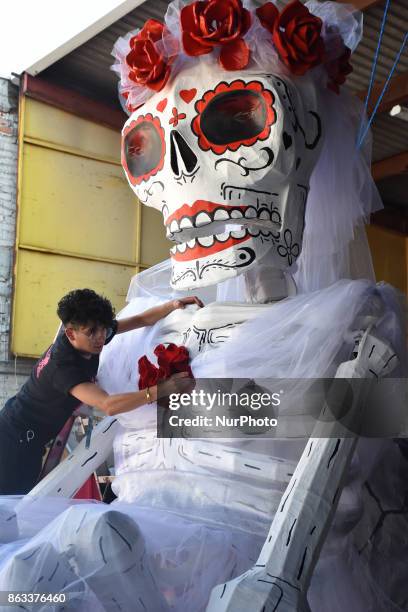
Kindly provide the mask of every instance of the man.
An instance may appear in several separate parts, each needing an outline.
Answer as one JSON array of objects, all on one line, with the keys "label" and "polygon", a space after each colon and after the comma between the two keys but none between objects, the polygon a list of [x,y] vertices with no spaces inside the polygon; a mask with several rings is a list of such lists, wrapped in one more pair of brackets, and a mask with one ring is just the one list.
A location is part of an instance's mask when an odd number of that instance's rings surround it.
[{"label": "man", "polygon": [[[55,341],[35,364],[30,377],[17,394],[7,401],[0,413],[0,494],[24,494],[30,491],[37,481],[42,465],[42,457],[45,451],[44,446],[57,435],[68,418],[80,403],[91,405],[110,415],[129,411],[157,399],[157,386],[130,393],[110,395],[95,383],[99,362],[99,356],[104,346],[111,341],[114,335],[145,326],[151,326],[177,308],[183,308],[189,304],[203,305],[197,297],[189,297],[173,300],[126,319],[116,320],[114,310],[109,300],[88,289],[78,289],[70,292],[59,301],[57,313],[62,323],[62,328]],[[178,373],[165,382],[162,394],[185,391],[191,383],[186,373]]]}]

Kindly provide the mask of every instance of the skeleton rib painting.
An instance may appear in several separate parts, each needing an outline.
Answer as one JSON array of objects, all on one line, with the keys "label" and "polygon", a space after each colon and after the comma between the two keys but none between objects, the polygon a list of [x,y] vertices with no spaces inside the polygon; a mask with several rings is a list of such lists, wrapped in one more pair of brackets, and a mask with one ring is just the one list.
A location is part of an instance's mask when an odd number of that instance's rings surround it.
[{"label": "skeleton rib painting", "polygon": [[[349,60],[362,35],[362,16],[354,8],[332,2],[291,2],[281,12],[271,1],[256,8],[240,0],[172,1],[162,21],[151,20],[116,43],[113,51],[121,101],[129,116],[122,130],[122,163],[129,185],[141,203],[161,212],[167,236],[174,244],[168,260],[133,277],[121,316],[127,317],[192,289],[206,304],[175,311],[153,327],[115,337],[103,352],[97,381],[109,393],[138,389],[138,360],[143,356],[153,360],[156,345],[170,343],[188,348],[193,375],[198,379],[295,379],[373,379],[403,376],[406,364],[399,299],[391,286],[375,283],[364,228],[370,214],[382,206],[370,173],[370,141],[355,148],[363,109],[343,86],[351,67]],[[406,610],[408,603],[404,559],[408,540],[407,461],[396,442],[346,435],[335,419],[325,437],[167,438],[157,437],[157,408],[152,404],[103,420],[93,431],[89,448],[82,443],[25,497],[0,497],[0,589],[67,593],[67,604],[48,603],[43,610],[183,612],[386,612]],[[114,448],[116,500],[111,504],[71,499],[74,494]],[[350,411],[358,412],[361,398],[356,391],[349,402]],[[291,402],[301,401],[294,391]]]}]

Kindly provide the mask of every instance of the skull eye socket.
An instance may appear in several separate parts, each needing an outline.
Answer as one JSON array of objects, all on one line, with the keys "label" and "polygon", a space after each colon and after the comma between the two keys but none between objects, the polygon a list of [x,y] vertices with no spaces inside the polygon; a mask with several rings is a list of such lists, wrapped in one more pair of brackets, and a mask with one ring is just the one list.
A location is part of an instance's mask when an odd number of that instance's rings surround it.
[{"label": "skull eye socket", "polygon": [[163,168],[165,151],[165,144],[164,131],[158,118],[149,114],[145,116],[139,116],[137,120],[130,123],[126,128],[123,134],[122,145],[122,163],[131,183],[135,185],[147,180]]},{"label": "skull eye socket", "polygon": [[201,129],[203,134],[209,142],[215,145],[228,145],[237,141],[243,141],[257,136],[264,130],[267,113],[265,100],[258,92],[241,90],[233,92],[227,92],[216,95],[208,104],[201,115]]},{"label": "skull eye socket", "polygon": [[270,90],[265,90],[262,83],[255,81],[248,83],[238,80],[229,84],[222,82],[213,90],[206,92],[201,100],[195,104],[198,115],[193,119],[192,126],[193,131],[198,137],[200,149],[211,150],[217,154],[222,154],[227,150],[236,151],[241,145],[250,146],[259,140],[265,140],[270,134],[271,125],[276,122],[276,113],[273,107],[274,97]]}]

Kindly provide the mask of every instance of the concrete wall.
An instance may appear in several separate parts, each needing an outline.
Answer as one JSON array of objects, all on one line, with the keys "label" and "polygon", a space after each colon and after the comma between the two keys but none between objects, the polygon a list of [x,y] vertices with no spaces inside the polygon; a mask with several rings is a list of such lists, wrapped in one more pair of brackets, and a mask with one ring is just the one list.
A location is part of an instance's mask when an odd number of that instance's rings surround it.
[{"label": "concrete wall", "polygon": [[3,405],[5,399],[14,394],[26,378],[30,368],[28,363],[9,359],[9,343],[12,285],[13,254],[15,238],[16,207],[17,171],[18,103],[18,89],[8,81],[0,78],[0,410]]}]

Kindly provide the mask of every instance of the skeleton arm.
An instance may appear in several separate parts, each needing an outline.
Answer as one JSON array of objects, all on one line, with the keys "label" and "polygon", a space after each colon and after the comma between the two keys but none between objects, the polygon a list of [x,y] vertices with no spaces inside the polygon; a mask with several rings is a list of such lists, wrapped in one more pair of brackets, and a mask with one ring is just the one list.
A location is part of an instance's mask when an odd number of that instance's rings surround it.
[{"label": "skeleton arm", "polygon": [[84,438],[71,454],[44,478],[30,491],[29,496],[34,497],[52,496],[55,497],[72,497],[84,483],[87,479],[107,458],[113,446],[113,440],[119,426],[117,419],[113,417],[105,417],[94,429],[91,438],[89,448],[86,448],[86,439]]},{"label": "skeleton arm", "polygon": [[[343,426],[334,419],[329,438],[313,437],[309,439],[300,460],[284,494],[257,562],[250,570],[234,579],[213,589],[206,612],[243,612],[249,609],[253,612],[292,612],[309,610],[306,598],[309,582],[336,508],[344,482],[344,478],[357,442],[357,436],[350,433],[345,438]],[[398,361],[396,355],[388,345],[372,333],[370,327],[362,336],[356,359],[339,365],[335,378],[377,378],[387,375],[396,367]],[[349,416],[358,417],[361,404],[361,386],[356,387]],[[324,406],[322,414],[327,410]]]}]

